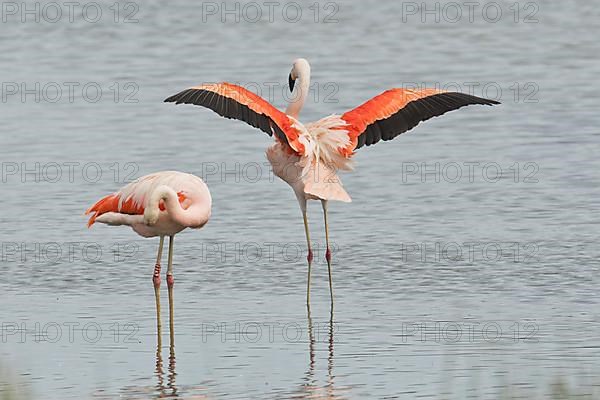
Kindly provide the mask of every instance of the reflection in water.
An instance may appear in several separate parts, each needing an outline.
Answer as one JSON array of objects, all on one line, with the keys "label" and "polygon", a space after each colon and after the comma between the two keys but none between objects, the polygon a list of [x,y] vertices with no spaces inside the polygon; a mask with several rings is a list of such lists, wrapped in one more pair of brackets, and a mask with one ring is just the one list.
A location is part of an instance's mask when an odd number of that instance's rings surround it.
[{"label": "reflection in water", "polygon": [[[166,382],[165,379],[165,371],[163,366],[161,330],[159,326],[157,333],[156,359],[154,373],[157,380],[156,384],[144,386],[129,386],[122,388],[119,393],[115,395],[102,391],[94,394],[93,398],[97,400],[104,399],[124,398],[132,400],[153,398],[160,399],[176,399],[180,398],[180,391],[176,384],[176,361],[173,336],[171,336],[169,351],[169,357],[168,368],[166,372]],[[183,390],[192,394],[188,396],[184,398],[204,399],[207,397],[200,393],[205,388],[187,387]]]},{"label": "reflection in water", "polygon": [[330,311],[329,331],[328,364],[328,383],[327,387],[328,391],[328,398],[334,398],[333,394],[333,390],[334,386],[333,385],[334,381],[333,376],[333,358],[334,354],[333,337],[333,303],[332,303]]},{"label": "reflection in water", "polygon": [[169,359],[167,379],[166,386],[164,380],[164,374],[162,354],[162,339],[160,326],[158,327],[157,334],[156,366],[155,372],[157,377],[157,384],[156,388],[157,392],[157,398],[178,398],[178,391],[175,385],[176,375],[176,361],[174,345],[173,325],[171,320],[170,327],[170,334]]},{"label": "reflection in water", "polygon": [[[94,395],[95,399],[99,400],[119,398],[124,398],[132,400],[153,398],[158,399],[178,399],[182,398],[195,400],[213,398],[206,393],[208,389],[204,386],[198,385],[176,385],[176,361],[174,341],[174,335],[170,337],[168,366],[166,372],[163,366],[161,329],[157,329],[157,334],[156,359],[154,373],[157,382],[147,386],[129,386],[121,389],[120,393],[116,396],[103,393]],[[172,324],[169,331],[173,332]]]},{"label": "reflection in water", "polygon": [[337,390],[334,385],[333,364],[334,366],[334,336],[333,313],[333,307],[330,308],[330,316],[328,330],[328,355],[327,378],[327,384],[322,387],[319,386],[315,375],[315,348],[316,342],[313,323],[311,313],[310,305],[307,305],[307,319],[308,327],[307,327],[309,342],[309,366],[305,376],[305,382],[302,388],[302,394],[294,398],[309,399],[342,399],[343,397],[336,393]]},{"label": "reflection in water", "polygon": [[307,321],[308,325],[307,329],[309,340],[309,368],[306,374],[306,388],[310,388],[316,386],[314,375],[315,357],[315,341],[313,328],[313,324],[311,316],[310,306],[311,305],[307,304]]}]

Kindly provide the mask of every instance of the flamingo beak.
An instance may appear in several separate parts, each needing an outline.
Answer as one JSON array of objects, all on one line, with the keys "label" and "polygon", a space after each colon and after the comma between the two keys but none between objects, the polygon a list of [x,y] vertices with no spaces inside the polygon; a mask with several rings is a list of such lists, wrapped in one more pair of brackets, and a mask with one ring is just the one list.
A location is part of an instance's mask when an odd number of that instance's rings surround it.
[{"label": "flamingo beak", "polygon": [[294,92],[293,91],[295,84],[295,80],[296,79],[292,78],[292,74],[290,73],[288,80],[290,91],[290,92]]}]

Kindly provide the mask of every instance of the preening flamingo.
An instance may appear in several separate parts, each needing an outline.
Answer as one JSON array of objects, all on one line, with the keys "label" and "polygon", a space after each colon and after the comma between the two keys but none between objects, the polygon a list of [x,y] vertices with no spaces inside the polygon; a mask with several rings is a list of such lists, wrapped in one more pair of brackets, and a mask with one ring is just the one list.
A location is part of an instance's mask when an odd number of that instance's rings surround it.
[{"label": "preening flamingo", "polygon": [[211,109],[224,117],[241,120],[275,137],[275,143],[267,149],[266,154],[275,174],[290,185],[294,191],[302,212],[308,249],[307,304],[310,300],[310,276],[313,257],[310,240],[306,210],[307,200],[321,200],[324,216],[326,244],[326,258],[328,266],[330,295],[333,303],[333,293],[331,271],[331,256],[327,218],[328,200],[335,200],[347,202],[351,201],[337,175],[337,170],[352,170],[352,155],[359,148],[391,139],[415,127],[418,123],[470,104],[493,105],[499,102],[457,92],[451,92],[435,89],[414,90],[397,88],[388,90],[357,107],[341,115],[330,115],[315,122],[304,124],[297,119],[306,100],[310,87],[310,64],[301,58],[294,61],[289,77],[289,89],[293,92],[296,85],[296,94],[283,113],[261,97],[239,86],[230,83],[206,84],[187,89],[166,99],[165,102],[170,102],[200,105]]},{"label": "preening flamingo", "polygon": [[92,214],[88,222],[88,227],[98,222],[116,226],[121,225],[131,226],[134,231],[144,237],[160,237],[158,253],[153,275],[153,279],[156,301],[157,325],[160,339],[161,320],[160,315],[160,277],[162,253],[165,236],[169,236],[168,268],[166,275],[169,298],[169,316],[171,340],[173,340],[173,251],[174,235],[187,228],[202,228],[210,219],[212,199],[207,186],[200,178],[190,174],[174,171],[163,171],[141,177],[125,186],[117,192],[104,197],[87,210],[85,215]]}]

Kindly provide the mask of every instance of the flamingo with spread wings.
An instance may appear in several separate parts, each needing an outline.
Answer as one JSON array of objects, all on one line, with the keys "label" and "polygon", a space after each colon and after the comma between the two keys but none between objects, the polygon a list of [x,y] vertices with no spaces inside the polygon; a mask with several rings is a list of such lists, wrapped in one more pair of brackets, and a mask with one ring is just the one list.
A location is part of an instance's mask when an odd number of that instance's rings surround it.
[{"label": "flamingo with spread wings", "polygon": [[210,219],[212,199],[207,186],[200,178],[190,174],[174,171],[163,171],[141,177],[125,186],[120,190],[101,199],[87,210],[85,214],[91,214],[88,223],[89,228],[96,222],[116,226],[123,225],[130,226],[135,232],[144,237],[160,237],[158,253],[153,275],[156,303],[158,336],[160,341],[161,322],[160,313],[160,282],[161,261],[165,235],[169,237],[168,269],[166,274],[169,300],[169,316],[171,341],[174,333],[173,322],[173,246],[175,234],[187,228],[202,228]]},{"label": "flamingo with spread wings", "polygon": [[333,303],[333,293],[327,212],[329,200],[351,202],[350,196],[345,191],[337,174],[337,170],[352,170],[352,155],[359,148],[392,139],[413,128],[421,122],[471,104],[489,105],[500,104],[496,101],[461,93],[432,89],[413,90],[396,88],[388,90],[357,107],[341,115],[331,115],[315,122],[304,124],[297,119],[306,100],[310,86],[310,64],[303,58],[294,61],[289,77],[289,88],[293,93],[295,85],[297,93],[284,112],[277,109],[261,97],[237,85],[229,83],[207,84],[187,89],[166,99],[165,102],[192,104],[206,107],[225,117],[241,120],[275,137],[275,143],[267,149],[266,154],[275,174],[290,185],[294,191],[302,212],[308,249],[307,303],[310,303],[310,278],[313,258],[306,210],[307,200],[321,200],[324,216],[326,244],[326,258],[328,266],[330,296]]}]

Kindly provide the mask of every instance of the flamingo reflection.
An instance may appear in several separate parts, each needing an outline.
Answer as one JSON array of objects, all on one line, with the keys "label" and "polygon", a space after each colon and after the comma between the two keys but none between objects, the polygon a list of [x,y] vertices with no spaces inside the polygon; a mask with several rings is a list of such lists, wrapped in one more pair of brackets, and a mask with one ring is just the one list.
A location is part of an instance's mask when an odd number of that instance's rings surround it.
[{"label": "flamingo reflection", "polygon": [[328,327],[328,351],[327,384],[319,387],[318,380],[315,376],[316,354],[316,344],[320,340],[322,332],[318,324],[315,335],[315,327],[312,319],[310,306],[307,306],[307,328],[309,343],[309,366],[304,378],[304,382],[301,393],[293,398],[302,399],[319,399],[336,400],[345,398],[340,392],[340,388],[335,387],[333,370],[334,364],[334,319],[333,308],[330,309],[330,317]]},{"label": "flamingo reflection", "polygon": [[156,388],[157,392],[157,398],[178,398],[178,390],[175,384],[176,378],[176,362],[174,341],[173,328],[172,322],[170,325],[170,332],[169,359],[166,385],[164,378],[165,373],[163,368],[162,347],[162,342],[161,329],[160,325],[158,326],[157,337],[156,364],[155,372],[157,377],[157,384]]}]

